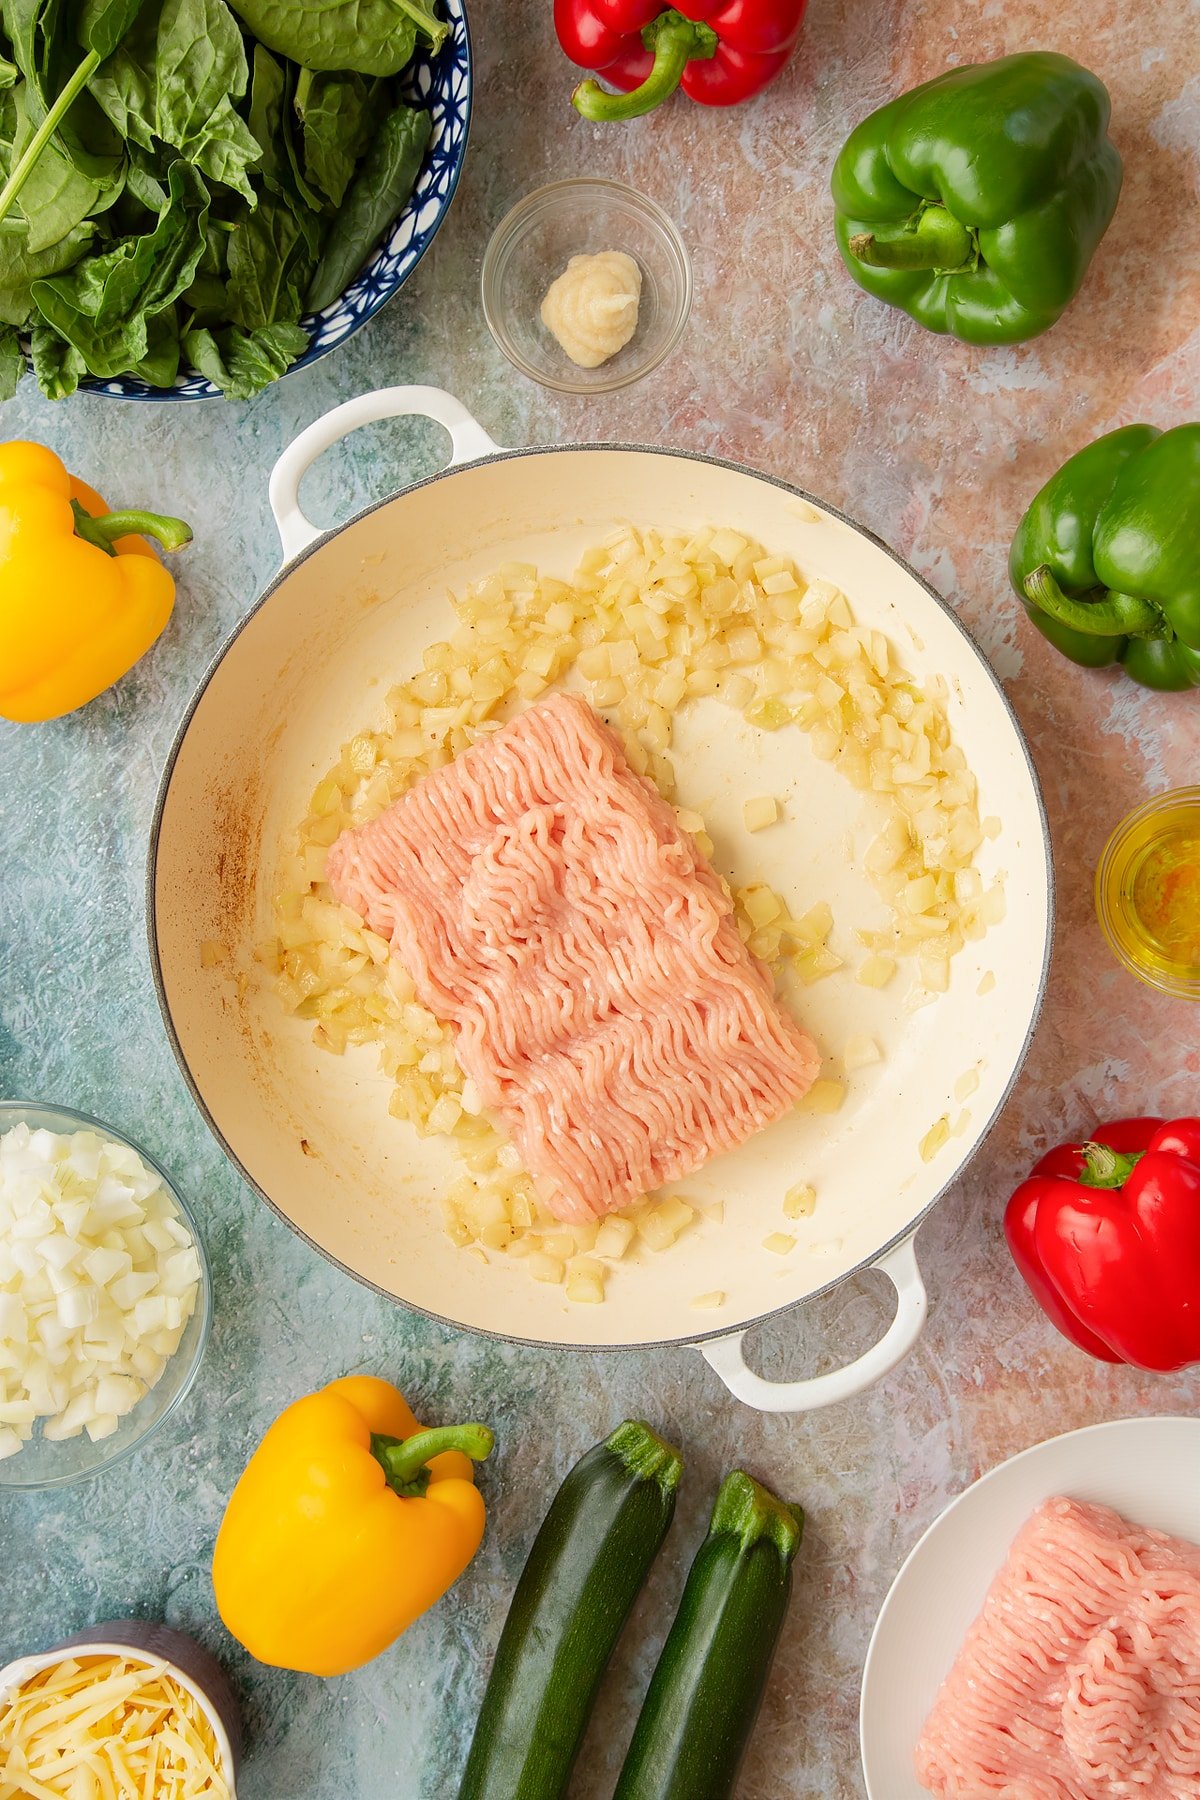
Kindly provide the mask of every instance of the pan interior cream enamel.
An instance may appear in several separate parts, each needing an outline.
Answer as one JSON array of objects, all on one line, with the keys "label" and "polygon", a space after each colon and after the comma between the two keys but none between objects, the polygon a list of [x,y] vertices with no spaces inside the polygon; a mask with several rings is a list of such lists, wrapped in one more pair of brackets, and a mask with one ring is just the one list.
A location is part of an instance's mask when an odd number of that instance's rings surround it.
[{"label": "pan interior cream enamel", "polygon": [[[621,1346],[722,1334],[815,1294],[904,1237],[969,1158],[1013,1082],[1038,1011],[1050,933],[1048,861],[1041,802],[1021,737],[987,664],[947,611],[899,561],[859,530],[762,477],[693,457],[612,447],[518,453],[459,468],[377,506],[288,567],[220,658],[186,724],[164,787],[152,874],[154,945],[168,1021],[197,1099],[245,1175],[292,1225],[348,1270],[402,1301],[463,1326],[551,1344]],[[952,728],[979,783],[979,810],[1003,824],[977,861],[985,880],[1003,871],[1007,917],[954,959],[950,992],[914,1007],[915,970],[877,991],[858,986],[848,968],[804,990],[803,1022],[833,1063],[851,1033],[871,1032],[884,1059],[850,1077],[845,1105],[830,1116],[798,1112],[678,1187],[703,1208],[723,1202],[723,1219],[705,1217],[662,1255],[645,1250],[612,1272],[603,1306],[569,1304],[561,1287],[534,1283],[520,1265],[457,1250],[444,1233],[439,1197],[461,1169],[450,1140],[422,1138],[387,1113],[388,1086],[369,1047],[334,1057],[313,1046],[311,1025],[287,1018],[253,962],[254,946],[273,934],[270,898],[280,859],[313,790],[351,734],[379,718],[387,688],[419,666],[422,649],[453,626],[446,595],[514,560],[569,579],[579,554],[625,520],[664,529],[731,526],[846,591],[858,621],[885,631],[914,675],[948,680]],[[772,883],[798,914],[821,899],[832,903],[839,937],[882,921],[883,906],[858,865],[879,824],[869,805],[793,731],[757,733],[715,702],[701,701],[676,722],[677,799],[705,816],[723,872]],[[782,798],[787,820],[765,832],[747,833],[741,806],[754,793]],[[811,1217],[785,1220],[784,1192],[802,1181],[818,1193]],[[919,1146],[943,1116],[959,1129],[928,1162]],[[784,1229],[798,1241],[789,1255],[772,1254],[762,1240]],[[693,1300],[717,1290],[727,1297],[719,1311],[696,1310]]]}]

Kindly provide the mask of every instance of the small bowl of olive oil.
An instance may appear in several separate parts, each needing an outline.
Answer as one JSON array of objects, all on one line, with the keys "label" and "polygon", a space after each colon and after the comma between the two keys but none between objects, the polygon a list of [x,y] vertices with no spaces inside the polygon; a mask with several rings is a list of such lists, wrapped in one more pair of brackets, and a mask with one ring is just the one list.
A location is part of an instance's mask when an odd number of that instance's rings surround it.
[{"label": "small bowl of olive oil", "polygon": [[1124,819],[1109,838],[1097,869],[1095,887],[1096,910],[1103,932],[1119,961],[1144,983],[1181,998],[1200,999],[1200,786],[1189,786],[1154,797]]}]

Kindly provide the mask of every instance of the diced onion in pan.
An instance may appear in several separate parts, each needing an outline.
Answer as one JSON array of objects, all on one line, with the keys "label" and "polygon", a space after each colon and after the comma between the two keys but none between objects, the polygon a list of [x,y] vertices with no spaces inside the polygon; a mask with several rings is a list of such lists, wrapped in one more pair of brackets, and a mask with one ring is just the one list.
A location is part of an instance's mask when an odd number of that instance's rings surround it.
[{"label": "diced onion in pan", "polygon": [[757,796],[749,799],[744,803],[743,810],[744,823],[748,832],[757,832],[777,822],[779,815],[778,803],[773,796]]},{"label": "diced onion in pan", "polygon": [[948,1115],[942,1115],[920,1140],[919,1151],[922,1161],[931,1162],[949,1138],[951,1133]]},{"label": "diced onion in pan", "polygon": [[605,1269],[603,1264],[593,1259],[580,1257],[569,1267],[566,1283],[567,1298],[577,1303],[590,1304],[601,1304],[604,1299]]},{"label": "diced onion in pan", "polygon": [[784,1215],[793,1220],[811,1216],[815,1208],[816,1200],[815,1188],[808,1184],[798,1184],[787,1191],[783,1205]]},{"label": "diced onion in pan", "polygon": [[808,1093],[799,1103],[802,1109],[816,1113],[828,1114],[840,1110],[844,1100],[846,1091],[844,1083],[830,1079],[820,1079],[814,1083]]},{"label": "diced onion in pan", "polygon": [[595,1251],[598,1256],[611,1260],[619,1260],[624,1256],[635,1236],[635,1227],[632,1220],[611,1215],[600,1223],[595,1242]]},{"label": "diced onion in pan", "polygon": [[875,1039],[868,1034],[855,1034],[848,1038],[843,1051],[843,1065],[847,1074],[879,1062],[881,1058],[881,1052]]}]

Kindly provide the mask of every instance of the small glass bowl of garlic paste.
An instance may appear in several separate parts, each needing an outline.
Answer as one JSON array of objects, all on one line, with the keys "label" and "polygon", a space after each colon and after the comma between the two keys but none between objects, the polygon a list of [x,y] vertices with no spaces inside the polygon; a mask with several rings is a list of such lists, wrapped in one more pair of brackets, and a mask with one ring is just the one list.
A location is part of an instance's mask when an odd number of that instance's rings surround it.
[{"label": "small glass bowl of garlic paste", "polygon": [[[692,286],[690,259],[677,228],[657,204],[625,185],[602,177],[580,177],[549,184],[527,195],[500,222],[486,250],[482,272],[482,302],[486,321],[500,349],[520,371],[543,386],[574,394],[604,393],[629,385],[657,367],[678,344],[690,313]],[[573,360],[543,318],[543,303],[551,287],[563,277],[574,283],[590,265],[571,261],[615,254],[632,259],[639,277],[624,285],[636,293],[636,328],[611,356],[589,368]],[[600,306],[614,312],[613,297],[599,282]]]}]

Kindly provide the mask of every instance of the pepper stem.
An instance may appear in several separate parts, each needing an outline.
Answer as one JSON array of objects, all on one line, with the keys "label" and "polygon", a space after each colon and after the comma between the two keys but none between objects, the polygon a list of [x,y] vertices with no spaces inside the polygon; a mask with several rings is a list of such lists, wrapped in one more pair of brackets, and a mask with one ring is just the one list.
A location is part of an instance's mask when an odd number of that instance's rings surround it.
[{"label": "pepper stem", "polygon": [[694,59],[707,60],[714,55],[718,45],[717,35],[710,26],[687,18],[670,8],[645,27],[642,33],[644,45],[655,54],[652,68],[643,82],[630,92],[610,93],[592,77],[577,85],[571,101],[582,116],[594,122],[608,122],[639,117],[651,111],[676,90],[689,61]]},{"label": "pepper stem", "polygon": [[849,239],[849,249],[858,260],[869,266],[887,269],[912,271],[929,270],[954,271],[968,264],[976,250],[975,234],[952,215],[943,204],[929,204],[909,220],[899,232],[859,233]]},{"label": "pepper stem", "polygon": [[1042,564],[1023,581],[1024,591],[1031,604],[1061,624],[1089,635],[1102,637],[1131,636],[1155,639],[1170,637],[1170,629],[1160,609],[1154,603],[1134,596],[1106,590],[1103,600],[1079,600],[1065,595],[1049,568]]},{"label": "pepper stem", "polygon": [[193,539],[192,529],[184,522],[176,518],[138,510],[111,512],[94,518],[77,500],[72,500],[72,507],[75,519],[75,534],[110,555],[115,555],[114,543],[125,536],[140,535],[153,537],[165,551],[174,552],[187,546]]},{"label": "pepper stem", "polygon": [[418,1497],[424,1494],[429,1484],[428,1461],[448,1451],[458,1450],[477,1462],[486,1459],[494,1445],[494,1433],[481,1423],[432,1428],[418,1432],[403,1440],[372,1433],[371,1451],[383,1468],[389,1485],[395,1493],[405,1497]]},{"label": "pepper stem", "polygon": [[1126,1154],[1118,1152],[1109,1146],[1090,1140],[1083,1147],[1085,1165],[1078,1178],[1081,1184],[1092,1188],[1109,1190],[1122,1188],[1144,1152]]},{"label": "pepper stem", "polygon": [[90,51],[69,79],[48,110],[45,117],[26,146],[0,192],[0,223],[7,217],[38,160],[62,119],[99,65],[101,58],[97,52]]}]

